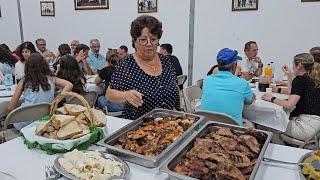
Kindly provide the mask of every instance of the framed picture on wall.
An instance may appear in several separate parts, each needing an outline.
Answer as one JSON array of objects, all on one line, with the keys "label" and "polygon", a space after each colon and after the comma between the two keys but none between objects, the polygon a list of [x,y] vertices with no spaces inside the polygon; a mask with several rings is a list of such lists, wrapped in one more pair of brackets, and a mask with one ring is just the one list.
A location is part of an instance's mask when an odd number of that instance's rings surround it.
[{"label": "framed picture on wall", "polygon": [[138,2],[138,13],[152,13],[157,12],[157,0],[140,0],[136,1]]},{"label": "framed picture on wall", "polygon": [[41,16],[55,16],[55,2],[53,1],[41,1],[40,4]]},{"label": "framed picture on wall", "polygon": [[232,0],[232,11],[236,11],[251,10],[258,10],[258,0]]},{"label": "framed picture on wall", "polygon": [[85,10],[102,9],[109,9],[109,0],[74,0],[75,11],[76,10]]},{"label": "framed picture on wall", "polygon": [[301,0],[301,2],[318,2],[316,1],[320,2],[320,0]]}]

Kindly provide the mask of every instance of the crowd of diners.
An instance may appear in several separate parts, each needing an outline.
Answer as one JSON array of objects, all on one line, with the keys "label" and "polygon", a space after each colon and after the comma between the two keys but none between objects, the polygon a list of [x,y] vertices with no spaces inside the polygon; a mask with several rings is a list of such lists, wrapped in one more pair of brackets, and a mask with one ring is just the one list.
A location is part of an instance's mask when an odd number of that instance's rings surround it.
[{"label": "crowd of diners", "polygon": [[[147,15],[141,15],[131,23],[130,31],[134,52],[128,54],[128,49],[124,44],[117,49],[108,49],[105,56],[100,53],[100,43],[98,39],[91,39],[88,46],[77,40],[59,45],[57,54],[47,49],[45,39],[40,38],[35,41],[37,50],[31,41],[25,42],[19,45],[13,53],[5,44],[0,45],[0,78],[3,79],[3,64],[8,63],[14,70],[14,76],[17,83],[14,94],[8,106],[9,112],[16,108],[19,99],[24,99],[21,106],[43,102],[52,102],[57,91],[72,91],[84,95],[88,92],[85,85],[87,75],[97,75],[94,82],[98,84],[105,83],[105,94],[98,97],[96,104],[100,109],[108,109],[108,111],[122,111],[122,117],[128,119],[136,119],[155,108],[181,110],[179,90],[176,77],[183,74],[178,58],[173,55],[173,48],[171,44],[159,44],[163,31],[162,24],[157,18]],[[205,110],[225,113],[233,117],[239,124],[243,126],[242,112],[245,104],[252,104],[255,100],[255,96],[247,82],[251,79],[262,75],[264,65],[262,60],[258,55],[258,46],[256,42],[250,41],[245,44],[243,53],[225,47],[217,53],[216,59],[217,63],[212,67],[203,81],[201,104],[200,109]],[[288,88],[280,88],[274,87],[272,91],[289,95],[287,100],[279,99],[267,93],[263,94],[262,99],[282,106],[290,112],[290,122],[286,134],[298,139],[305,140],[311,137],[320,130],[320,47],[314,47],[310,51],[292,56],[292,63],[282,67],[283,72],[288,78]],[[28,123],[15,124],[15,128],[20,129]]]}]

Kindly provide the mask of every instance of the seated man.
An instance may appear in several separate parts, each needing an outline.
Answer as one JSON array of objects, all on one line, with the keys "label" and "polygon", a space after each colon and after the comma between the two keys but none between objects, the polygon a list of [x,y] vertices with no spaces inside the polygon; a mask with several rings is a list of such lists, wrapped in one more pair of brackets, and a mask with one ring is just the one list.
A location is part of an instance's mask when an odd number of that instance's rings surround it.
[{"label": "seated man", "polygon": [[217,74],[211,75],[204,78],[201,104],[200,109],[210,111],[219,112],[227,114],[233,117],[239,124],[239,125],[243,125],[242,114],[244,103],[250,104],[254,101],[255,97],[247,81],[234,75],[236,71],[237,67],[237,61],[242,59],[237,52],[227,48],[220,51],[217,56],[217,59],[219,71]]},{"label": "seated man", "polygon": [[243,59],[241,67],[241,74],[244,79],[249,80],[256,76],[257,77],[261,75],[263,66],[261,59],[257,56],[258,52],[258,48],[257,43],[253,41],[250,41],[245,44],[244,53]]},{"label": "seated man", "polygon": [[97,71],[103,69],[105,66],[106,62],[105,57],[104,57],[99,53],[100,51],[100,43],[98,39],[92,39],[90,42],[90,52],[89,50],[87,61],[91,69],[94,74],[97,74]]},{"label": "seated man", "polygon": [[119,58],[122,59],[126,58],[128,55],[128,49],[125,45],[121,45],[118,50]]},{"label": "seated man", "polygon": [[79,44],[74,51],[74,56],[77,61],[78,61],[80,68],[85,74],[86,75],[91,75],[93,74],[91,69],[87,61],[88,54],[89,50],[89,47],[87,45],[83,44]]}]

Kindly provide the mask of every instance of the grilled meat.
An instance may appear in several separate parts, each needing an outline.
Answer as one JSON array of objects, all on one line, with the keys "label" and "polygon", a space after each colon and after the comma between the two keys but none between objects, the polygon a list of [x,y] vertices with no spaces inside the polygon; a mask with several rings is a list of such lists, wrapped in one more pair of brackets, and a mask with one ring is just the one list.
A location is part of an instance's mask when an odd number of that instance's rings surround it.
[{"label": "grilled meat", "polygon": [[[216,131],[208,133],[204,138],[196,138],[194,142],[194,146],[187,152],[183,158],[173,170],[184,175],[189,176],[203,180],[209,179],[228,180],[243,180],[247,179],[252,171],[256,162],[256,159],[260,151],[260,145],[255,137],[247,134],[240,134],[228,128],[221,128]],[[252,132],[248,131],[251,134],[255,134]]]},{"label": "grilled meat", "polygon": [[232,164],[228,163],[218,163],[218,169],[216,173],[217,176],[216,179],[221,180],[246,180],[246,178],[239,169]]},{"label": "grilled meat", "polygon": [[155,119],[151,117],[146,117],[144,122],[138,129],[133,131],[129,131],[126,135],[119,138],[117,143],[113,146],[120,148],[126,149],[134,152],[148,156],[155,156],[161,153],[165,149],[173,142],[179,138],[188,128],[192,126],[192,124],[196,122],[195,119],[190,119],[182,118],[176,119],[171,117],[163,118],[159,118]]},{"label": "grilled meat", "polygon": [[252,151],[257,154],[260,152],[260,145],[255,137],[254,137],[250,135],[243,135],[239,136],[239,137],[241,144],[242,144],[247,147]]},{"label": "grilled meat", "polygon": [[218,129],[215,133],[216,134],[222,136],[233,138],[234,138],[236,139],[238,135],[237,133],[230,128],[224,127],[222,127]]}]

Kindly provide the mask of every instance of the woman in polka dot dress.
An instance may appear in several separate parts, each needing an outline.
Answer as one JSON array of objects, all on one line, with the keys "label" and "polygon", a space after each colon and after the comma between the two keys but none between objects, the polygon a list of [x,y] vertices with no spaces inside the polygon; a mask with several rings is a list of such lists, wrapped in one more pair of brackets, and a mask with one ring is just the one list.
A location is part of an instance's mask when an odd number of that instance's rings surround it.
[{"label": "woman in polka dot dress", "polygon": [[124,108],[123,117],[129,119],[135,120],[144,114],[156,108],[175,109],[179,110],[180,106],[179,91],[176,77],[173,65],[167,57],[157,54],[157,49],[162,33],[162,24],[155,17],[145,15],[139,17],[132,22],[131,27],[132,44],[136,51],[135,53],[130,55],[121,61],[117,69],[114,73],[106,93],[107,98],[112,102],[119,103],[127,102]]}]

